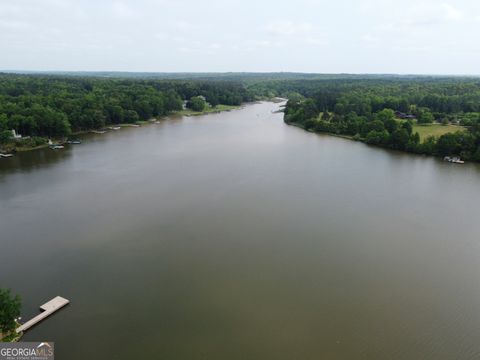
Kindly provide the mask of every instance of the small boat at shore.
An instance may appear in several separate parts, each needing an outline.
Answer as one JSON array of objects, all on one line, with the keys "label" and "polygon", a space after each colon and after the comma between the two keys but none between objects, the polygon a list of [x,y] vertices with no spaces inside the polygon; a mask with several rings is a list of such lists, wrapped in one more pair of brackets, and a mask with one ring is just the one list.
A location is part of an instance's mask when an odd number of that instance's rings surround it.
[{"label": "small boat at shore", "polygon": [[54,145],[50,145],[50,149],[55,150],[65,149],[64,148],[64,146],[59,144],[52,144]]},{"label": "small boat at shore", "polygon": [[459,157],[455,157],[445,156],[443,160],[451,163],[460,164],[464,164],[465,162]]},{"label": "small boat at shore", "polygon": [[10,153],[5,154],[1,154],[0,152],[0,158],[9,158],[15,156],[12,154],[8,154]]},{"label": "small boat at shore", "polygon": [[104,130],[92,130],[91,133],[96,134],[104,134],[107,132]]},{"label": "small boat at shore", "polygon": [[108,127],[109,130],[112,130],[117,131],[121,129],[121,127],[117,126],[111,126],[113,127]]}]

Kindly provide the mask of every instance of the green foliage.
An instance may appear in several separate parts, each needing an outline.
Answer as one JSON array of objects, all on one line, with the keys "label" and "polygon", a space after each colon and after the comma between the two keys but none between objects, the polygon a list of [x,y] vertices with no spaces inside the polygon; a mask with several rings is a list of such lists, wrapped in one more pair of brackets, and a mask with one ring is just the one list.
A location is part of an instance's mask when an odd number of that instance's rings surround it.
[{"label": "green foliage", "polygon": [[220,104],[235,106],[254,99],[254,95],[241,83],[232,81],[228,82],[209,80],[171,80],[80,77],[71,77],[28,75],[0,74],[0,131],[3,135],[0,139],[2,143],[10,140],[2,131],[14,129],[21,135],[60,138],[66,138],[71,132],[101,128],[108,124],[134,123],[140,120],[146,120],[173,112],[182,110],[184,99],[196,98],[202,94],[213,107]]},{"label": "green foliage", "polygon": [[[433,155],[459,155],[468,160],[480,160],[480,84],[470,79],[422,79],[368,79],[317,81],[289,82],[283,85],[291,91],[297,91],[307,98],[303,100],[289,100],[285,110],[285,121],[300,124],[306,128],[321,132],[347,135],[370,144],[400,150]],[[453,133],[456,129],[465,130],[460,126],[432,124],[436,118],[443,119],[445,124],[458,119],[462,125],[469,125],[469,131],[461,131]],[[428,137],[431,132],[437,137]],[[415,116],[419,124],[414,124]],[[405,121],[405,114],[410,115]],[[321,117],[319,109],[323,109]],[[426,138],[421,142],[421,136]]]},{"label": "green foliage", "polygon": [[375,117],[379,120],[385,123],[387,122],[395,119],[395,114],[394,110],[386,108],[378,112],[377,112]]},{"label": "green foliage", "polygon": [[411,122],[409,121],[404,122],[401,126],[402,128],[406,130],[409,135],[412,135],[413,130],[413,126]]},{"label": "green foliage", "polygon": [[8,119],[6,114],[0,114],[0,132],[3,131],[8,130]]},{"label": "green foliage", "polygon": [[203,98],[199,96],[194,96],[196,97],[192,97],[187,103],[187,108],[189,108],[194,111],[200,112],[204,110],[206,106],[206,102]]},{"label": "green foliage", "polygon": [[434,119],[434,117],[432,113],[427,109],[423,108],[424,109],[420,109],[417,113],[417,120],[419,124],[426,124],[433,123]]},{"label": "green foliage", "polygon": [[367,135],[365,139],[365,143],[373,145],[384,146],[388,144],[389,135],[387,131],[385,130],[377,131],[379,130],[371,130]]},{"label": "green foliage", "polygon": [[303,100],[304,98],[304,96],[297,92],[296,92],[293,91],[286,94],[286,98],[290,100],[295,102],[299,102]]},{"label": "green foliage", "polygon": [[0,332],[6,334],[16,329],[16,324],[15,319],[20,315],[21,305],[21,301],[19,295],[12,296],[9,289],[0,289]]},{"label": "green foliage", "polygon": [[0,144],[3,143],[8,143],[13,137],[13,135],[11,131],[9,130],[2,130],[4,131],[0,131]]},{"label": "green foliage", "polygon": [[469,154],[474,154],[476,149],[474,137],[470,133],[458,132],[456,133],[448,133],[441,136],[438,140],[436,146],[438,154],[442,156],[451,155],[458,155],[462,154],[465,156],[470,157]]},{"label": "green foliage", "polygon": [[390,136],[389,143],[390,147],[394,149],[401,150],[405,150],[410,140],[410,136],[405,128],[398,128],[392,132]]}]

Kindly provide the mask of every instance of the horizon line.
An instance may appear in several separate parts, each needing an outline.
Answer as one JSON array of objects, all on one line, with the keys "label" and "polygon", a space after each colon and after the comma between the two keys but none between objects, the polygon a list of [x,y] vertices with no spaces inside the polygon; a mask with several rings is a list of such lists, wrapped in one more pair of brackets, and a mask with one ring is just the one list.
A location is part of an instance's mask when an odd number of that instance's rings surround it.
[{"label": "horizon line", "polygon": [[171,75],[184,74],[256,74],[289,74],[312,75],[355,75],[360,76],[364,75],[375,76],[413,76],[436,77],[480,77],[480,74],[463,74],[441,73],[411,73],[377,72],[314,72],[292,71],[147,71],[125,70],[33,70],[11,69],[0,69],[0,73],[23,74],[58,73],[116,73],[139,74],[167,74]]}]

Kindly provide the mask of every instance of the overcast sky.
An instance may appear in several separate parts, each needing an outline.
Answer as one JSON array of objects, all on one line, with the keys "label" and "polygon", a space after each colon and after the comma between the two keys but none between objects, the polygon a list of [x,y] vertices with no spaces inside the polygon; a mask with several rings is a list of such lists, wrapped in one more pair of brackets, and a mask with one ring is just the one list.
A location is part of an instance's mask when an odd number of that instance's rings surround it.
[{"label": "overcast sky", "polygon": [[480,0],[289,0],[176,0],[0,0],[0,69],[45,70],[81,70],[154,71],[162,72],[287,71],[329,73],[403,73],[446,74],[480,74]]}]

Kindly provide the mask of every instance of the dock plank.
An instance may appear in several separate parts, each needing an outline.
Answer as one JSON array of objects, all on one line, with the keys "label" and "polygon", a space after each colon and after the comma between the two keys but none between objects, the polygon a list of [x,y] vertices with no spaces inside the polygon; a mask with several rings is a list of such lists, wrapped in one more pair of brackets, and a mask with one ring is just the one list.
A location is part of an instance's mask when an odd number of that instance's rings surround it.
[{"label": "dock plank", "polygon": [[43,312],[26,322],[17,328],[15,332],[19,333],[27,330],[55,312],[70,303],[68,299],[58,296],[44,304],[39,307]]}]

